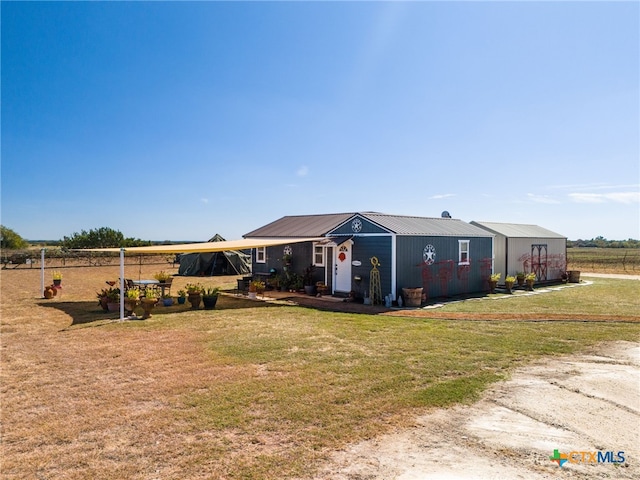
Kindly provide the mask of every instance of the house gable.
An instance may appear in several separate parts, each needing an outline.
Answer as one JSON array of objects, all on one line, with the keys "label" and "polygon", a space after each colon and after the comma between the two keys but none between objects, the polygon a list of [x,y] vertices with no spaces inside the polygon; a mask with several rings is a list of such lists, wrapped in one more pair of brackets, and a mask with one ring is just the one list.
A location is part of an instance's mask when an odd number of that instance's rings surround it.
[{"label": "house gable", "polygon": [[329,235],[350,235],[373,234],[386,234],[393,233],[389,230],[385,229],[361,215],[357,214],[347,219],[334,229],[327,233]]}]

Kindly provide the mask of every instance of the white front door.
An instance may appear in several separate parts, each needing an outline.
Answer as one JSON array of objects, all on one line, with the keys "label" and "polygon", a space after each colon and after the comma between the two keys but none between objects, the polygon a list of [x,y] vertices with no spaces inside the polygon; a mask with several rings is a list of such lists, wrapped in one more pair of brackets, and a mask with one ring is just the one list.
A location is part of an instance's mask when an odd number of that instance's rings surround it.
[{"label": "white front door", "polygon": [[334,258],[335,270],[335,275],[334,290],[341,292],[351,292],[351,242],[347,241],[334,249],[335,254]]}]

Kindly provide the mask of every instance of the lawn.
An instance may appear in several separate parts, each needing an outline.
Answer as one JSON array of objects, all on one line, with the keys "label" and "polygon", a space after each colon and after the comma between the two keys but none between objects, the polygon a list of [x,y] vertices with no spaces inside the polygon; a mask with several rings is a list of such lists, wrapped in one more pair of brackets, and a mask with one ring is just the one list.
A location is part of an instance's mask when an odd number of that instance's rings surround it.
[{"label": "lawn", "polygon": [[[327,454],[348,444],[410,424],[416,416],[432,408],[474,401],[488,384],[507,377],[512,369],[536,358],[582,350],[604,340],[640,340],[640,324],[631,322],[563,322],[462,321],[326,312],[306,308],[256,303],[230,295],[221,297],[215,311],[180,311],[157,308],[153,317],[145,321],[118,322],[100,312],[93,297],[113,269],[67,269],[61,297],[51,301],[34,298],[32,285],[39,285],[38,271],[2,272],[2,478],[199,479],[277,479],[309,476]],[[615,315],[638,315],[638,281],[599,280],[592,285],[537,296],[451,305],[445,308],[506,312],[558,310],[577,316],[597,308]],[[235,279],[208,279],[204,282],[235,284]]]}]

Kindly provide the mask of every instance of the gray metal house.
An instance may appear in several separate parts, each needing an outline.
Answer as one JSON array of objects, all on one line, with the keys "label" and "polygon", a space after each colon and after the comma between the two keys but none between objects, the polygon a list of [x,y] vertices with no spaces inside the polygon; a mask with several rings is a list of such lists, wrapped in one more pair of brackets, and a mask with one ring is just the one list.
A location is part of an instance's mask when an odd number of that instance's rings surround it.
[{"label": "gray metal house", "polygon": [[494,272],[502,273],[502,280],[508,275],[514,275],[518,272],[535,273],[538,281],[547,281],[558,280],[566,270],[566,237],[536,225],[472,221],[471,224],[482,228],[495,235],[494,244]]},{"label": "gray metal house", "polygon": [[457,219],[417,217],[367,212],[295,216],[287,216],[246,234],[245,238],[313,238],[317,240],[284,246],[260,248],[252,250],[252,271],[257,275],[282,271],[289,259],[291,263],[287,268],[298,273],[313,264],[314,281],[324,282],[332,293],[353,294],[358,297],[373,296],[378,284],[383,298],[390,294],[395,301],[404,288],[423,287],[423,300],[428,298],[484,291],[488,288],[488,278],[491,272],[493,233]]}]

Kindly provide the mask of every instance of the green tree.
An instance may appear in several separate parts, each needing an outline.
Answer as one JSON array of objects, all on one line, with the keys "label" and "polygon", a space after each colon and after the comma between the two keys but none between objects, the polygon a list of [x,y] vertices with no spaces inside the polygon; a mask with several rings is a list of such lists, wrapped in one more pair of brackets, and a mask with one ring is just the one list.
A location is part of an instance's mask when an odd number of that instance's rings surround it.
[{"label": "green tree", "polygon": [[62,246],[69,249],[90,248],[113,248],[150,245],[152,242],[131,238],[125,238],[121,232],[107,227],[102,227],[88,231],[83,230],[79,233],[75,232],[69,237],[65,236],[62,241]]},{"label": "green tree", "polygon": [[23,249],[28,247],[30,244],[19,235],[11,229],[4,226],[0,225],[0,248],[5,249]]}]

